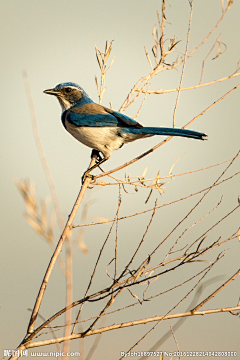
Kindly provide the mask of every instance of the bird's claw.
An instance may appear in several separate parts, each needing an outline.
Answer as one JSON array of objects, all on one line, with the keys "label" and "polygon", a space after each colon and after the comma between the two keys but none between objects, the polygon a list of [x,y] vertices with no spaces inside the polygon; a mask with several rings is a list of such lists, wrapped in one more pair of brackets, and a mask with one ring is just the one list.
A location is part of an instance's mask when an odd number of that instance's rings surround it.
[{"label": "bird's claw", "polygon": [[96,176],[93,175],[89,172],[87,171],[83,174],[82,179],[82,185],[86,179],[86,178],[90,178],[93,182],[94,181],[96,180]]}]

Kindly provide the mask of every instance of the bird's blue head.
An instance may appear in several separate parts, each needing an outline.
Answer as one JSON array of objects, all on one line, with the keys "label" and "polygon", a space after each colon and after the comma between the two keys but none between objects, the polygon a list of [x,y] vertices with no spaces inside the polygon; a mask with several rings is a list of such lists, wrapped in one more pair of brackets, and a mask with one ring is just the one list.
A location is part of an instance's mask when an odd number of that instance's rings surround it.
[{"label": "bird's blue head", "polygon": [[75,105],[83,98],[90,101],[85,101],[88,102],[92,102],[91,100],[85,91],[78,85],[74,83],[70,82],[65,82],[67,83],[62,83],[57,85],[55,88],[46,90],[45,89],[44,93],[56,96],[62,108],[62,111],[64,111]]}]

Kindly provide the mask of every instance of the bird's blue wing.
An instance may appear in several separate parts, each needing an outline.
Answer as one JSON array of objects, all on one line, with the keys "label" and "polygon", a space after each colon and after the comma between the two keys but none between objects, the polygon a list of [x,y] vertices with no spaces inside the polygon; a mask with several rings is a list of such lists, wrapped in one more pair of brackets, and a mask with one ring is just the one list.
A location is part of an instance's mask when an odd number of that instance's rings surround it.
[{"label": "bird's blue wing", "polygon": [[69,109],[63,113],[62,118],[63,125],[65,126],[65,120],[77,126],[82,127],[109,127],[107,126],[114,127],[143,127],[139,123],[123,114],[119,113],[95,103],[89,103],[81,106],[77,105]]},{"label": "bird's blue wing", "polygon": [[113,115],[114,116],[120,121],[122,122],[122,126],[130,126],[142,128],[143,126],[136,121],[129,117],[123,114],[112,110],[105,107],[103,107],[106,112]]},{"label": "bird's blue wing", "polygon": [[85,114],[77,113],[70,111],[65,115],[65,117],[63,113],[63,122],[67,121],[66,120],[70,123],[75,125],[79,127],[105,127],[109,126],[112,127],[121,126],[120,122],[113,115],[107,114]]}]

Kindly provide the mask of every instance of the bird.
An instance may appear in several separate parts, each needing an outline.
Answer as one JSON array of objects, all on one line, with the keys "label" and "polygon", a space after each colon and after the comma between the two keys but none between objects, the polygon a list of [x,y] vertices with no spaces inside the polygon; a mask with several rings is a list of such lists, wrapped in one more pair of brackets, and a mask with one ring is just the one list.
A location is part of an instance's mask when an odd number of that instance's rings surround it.
[{"label": "bird", "polygon": [[92,155],[97,154],[97,162],[84,173],[82,179],[83,183],[87,176],[94,180],[94,175],[91,175],[92,170],[109,159],[111,155],[112,151],[120,149],[125,144],[134,141],[138,139],[150,137],[155,135],[178,136],[196,139],[203,140],[208,136],[204,133],[186,129],[178,128],[154,127],[145,127],[135,120],[126,115],[101,105],[94,102],[80,86],[75,83],[69,82],[61,83],[51,89],[44,90],[44,93],[56,96],[62,109],[62,113],[61,117],[62,123],[65,128],[72,136],[85,145],[92,148]]}]

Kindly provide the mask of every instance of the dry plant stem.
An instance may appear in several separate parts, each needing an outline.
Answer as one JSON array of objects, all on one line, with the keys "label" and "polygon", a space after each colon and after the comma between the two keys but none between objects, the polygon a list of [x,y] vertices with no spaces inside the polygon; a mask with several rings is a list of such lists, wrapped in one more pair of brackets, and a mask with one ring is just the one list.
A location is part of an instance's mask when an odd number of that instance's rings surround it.
[{"label": "dry plant stem", "polygon": [[194,122],[194,121],[205,113],[218,103],[235,90],[239,88],[240,86],[240,84],[239,84],[226,93],[221,97],[213,103],[198,115],[195,117],[182,128],[184,128],[188,127],[190,124]]},{"label": "dry plant stem", "polygon": [[[50,324],[49,326],[52,336],[56,339],[57,339],[57,335],[56,337],[54,326],[53,328]],[[41,318],[45,323],[46,321],[46,319],[40,314],[38,314],[39,318]],[[61,352],[61,348],[59,344],[56,344],[57,350],[59,352]],[[31,309],[27,309],[31,311],[33,310]],[[57,358],[60,359],[60,356]]]},{"label": "dry plant stem", "polygon": [[105,313],[108,308],[113,304],[117,296],[121,295],[119,294],[125,289],[123,288],[119,290],[118,290],[116,294],[114,296],[112,295],[110,299],[101,311],[99,315],[97,316],[93,322],[89,327],[82,335],[84,336],[90,332],[94,326]]},{"label": "dry plant stem", "polygon": [[239,153],[240,152],[238,152],[231,162],[225,169],[215,182],[210,187],[206,192],[201,198],[193,207],[187,214],[172,230],[159,244],[150,254],[149,256],[152,256],[158,249],[170,236],[180,225],[181,224],[182,224],[196,208],[203,200],[212,189],[217,183],[220,179],[225,173],[232,164],[237,157]]},{"label": "dry plant stem", "polygon": [[[112,183],[108,182],[94,182],[94,186],[98,185],[102,186],[113,185],[132,185],[147,188],[152,188],[153,184],[147,185],[146,182],[152,182],[158,180],[158,181],[168,179],[172,179],[180,176],[187,175],[195,173],[206,170],[211,169],[214,167],[224,164],[232,160],[232,158],[227,160],[226,160],[219,163],[208,166],[203,168],[190,171],[182,173],[174,174],[173,175],[170,169],[169,174],[170,175],[165,176],[161,176],[148,179],[145,178],[143,179],[138,176],[127,177],[126,175],[124,179],[118,179],[110,175],[108,175],[108,176],[116,181],[116,182]],[[78,225],[81,226],[86,226],[86,224],[81,224],[83,225]],[[240,172],[237,172],[234,176],[240,173]],[[173,168],[174,164],[172,167]]]},{"label": "dry plant stem", "polygon": [[[152,279],[155,279],[164,274],[175,270],[179,267],[185,264],[192,262],[196,262],[196,258],[210,251],[217,246],[221,245],[220,244],[219,239],[210,245],[200,250],[195,251],[195,250],[190,253],[183,255],[164,263],[162,263],[152,268],[146,270],[144,268],[142,274],[146,274],[155,269],[166,265],[175,261],[181,261],[175,265],[171,268],[168,268],[159,273],[154,275],[148,276],[148,279],[144,278],[136,282],[136,276],[131,274],[131,275],[128,279],[118,283],[114,284],[110,287],[88,297],[89,298],[82,299],[77,302],[73,303],[72,306],[75,306],[81,303],[86,301],[93,302],[99,301],[109,296],[109,292],[116,292],[122,289],[141,284],[143,284]],[[48,319],[48,323],[52,321],[61,314],[67,310],[63,309],[56,314],[50,319]],[[150,257],[144,261],[138,268],[144,267],[146,263],[148,264]],[[237,237],[236,236],[228,239],[222,242],[223,243]],[[42,328],[48,324],[44,324],[40,327]],[[117,287],[117,289],[113,290],[114,287]],[[218,257],[216,261],[220,260]],[[207,261],[201,260],[205,263]],[[39,331],[40,328],[35,331]],[[134,280],[134,282],[130,281]]]},{"label": "dry plant stem", "polygon": [[216,263],[221,259],[220,254],[215,261],[208,267],[204,274],[197,282],[189,292],[172,308],[164,315],[166,316],[161,316],[161,317],[156,324],[139,339],[127,352],[131,351],[134,348],[145,338],[164,320],[165,320],[167,316],[183,302],[194,290],[198,285],[204,278]]},{"label": "dry plant stem", "polygon": [[[58,243],[55,250],[54,254],[53,254],[49,264],[41,286],[35,304],[31,317],[28,328],[27,333],[28,334],[25,338],[25,340],[28,338],[29,334],[33,333],[36,320],[41,303],[51,274],[57,259],[62,249],[63,244],[69,231],[69,227],[71,226],[80,204],[82,200],[84,194],[91,180],[88,176],[84,182],[81,188],[76,201],[74,205],[65,227]],[[91,160],[89,167],[93,166],[95,163],[98,156],[94,155]]]},{"label": "dry plant stem", "polygon": [[[200,271],[186,280],[181,283],[178,284],[174,286],[173,287],[166,290],[155,295],[150,296],[145,300],[150,300],[156,297],[158,297],[169,292],[174,290],[186,284],[190,281],[192,280],[207,270],[206,269],[205,267],[204,269]],[[148,271],[151,271],[149,268]],[[210,264],[209,267],[211,266]],[[190,307],[189,310],[191,309]],[[161,266],[163,266],[162,264]]]},{"label": "dry plant stem", "polygon": [[[155,43],[152,49],[156,46],[157,52],[157,53],[154,53],[154,57],[156,65],[157,66],[153,69],[149,56],[145,48],[146,55],[148,60],[151,67],[151,72],[147,75],[143,77],[137,82],[129,93],[127,97],[120,108],[119,111],[120,112],[124,111],[135,102],[141,93],[140,91],[131,101],[131,99],[135,94],[135,92],[138,87],[142,83],[144,83],[142,87],[143,90],[146,86],[147,86],[151,79],[161,71],[161,64],[163,63],[165,55],[163,46],[164,40],[164,34],[163,32],[165,17],[164,13],[165,9],[165,0],[162,0],[162,26],[159,24],[161,31],[161,35],[160,39],[156,39],[156,38],[153,32],[153,38],[154,36]],[[158,43],[160,48],[161,53],[160,60],[158,60],[158,59]]]},{"label": "dry plant stem", "polygon": [[[97,268],[98,265],[104,249],[107,242],[109,238],[113,228],[115,222],[118,217],[119,211],[119,203],[118,206],[117,211],[115,217],[115,218],[111,226],[107,236],[105,240],[99,253],[98,258],[95,264],[92,275],[91,276],[84,298],[86,298],[92,284]],[[74,333],[76,325],[78,320],[84,303],[82,302],[75,321],[72,331],[72,335]]]},{"label": "dry plant stem", "polygon": [[[118,276],[117,283],[123,277],[129,267],[132,263],[135,257],[144,241],[148,231],[152,223],[156,210],[157,204],[157,199],[155,202],[155,207],[154,207],[152,215],[148,225],[142,238],[135,252],[130,260],[119,277]],[[140,267],[141,268],[146,264],[142,263]],[[150,257],[148,261],[148,259],[146,260],[147,264],[149,263],[150,259]],[[135,280],[136,282],[136,279]]]},{"label": "dry plant stem", "polygon": [[[101,335],[103,334],[99,334],[94,341],[94,342],[85,359],[86,360],[90,360],[92,356],[97,348],[101,339]],[[102,321],[101,325],[105,325],[106,319],[106,317],[102,319]]]},{"label": "dry plant stem", "polygon": [[[111,299],[110,301],[107,306],[107,307],[111,305],[110,302],[112,303]],[[209,266],[208,268],[210,271],[210,269],[213,265],[213,264]],[[115,297],[122,291],[121,289],[119,293],[119,290],[117,295],[116,293],[116,296],[113,298],[117,298]],[[206,268],[204,271],[205,271],[205,275],[203,277],[205,276],[207,272],[206,273]],[[101,313],[101,316],[104,315],[102,311]],[[218,262],[219,257],[215,262],[215,264],[217,260]],[[83,338],[83,336],[85,334],[81,334]],[[202,270],[198,275],[202,272],[203,272]],[[99,315],[98,318],[99,320]],[[86,335],[86,332],[85,333]]]},{"label": "dry plant stem", "polygon": [[[65,244],[66,248],[66,300],[66,306],[70,305],[71,304],[73,300],[72,295],[73,297],[72,274],[72,253],[70,243],[70,239],[67,235]],[[70,308],[65,314],[65,320],[66,324],[65,331],[64,335],[67,337],[71,334],[71,325],[72,313],[72,309]],[[70,342],[66,341],[63,346],[63,351],[66,355],[69,351],[69,343]]]},{"label": "dry plant stem", "polygon": [[170,324],[170,329],[172,334],[175,341],[175,342],[177,349],[178,353],[180,351],[179,348],[178,343],[172,328],[171,323]]},{"label": "dry plant stem", "polygon": [[176,103],[174,108],[173,119],[173,127],[175,127],[175,122],[176,112],[179,100],[181,88],[182,86],[183,76],[184,74],[187,57],[188,48],[189,42],[190,32],[192,19],[193,7],[193,2],[190,3],[190,9],[191,7],[190,13],[188,29],[187,36],[186,47],[184,57],[182,70],[179,87],[177,96]]},{"label": "dry plant stem", "polygon": [[[139,95],[140,93],[145,91],[144,88],[149,82],[153,76],[160,72],[164,70],[164,68],[160,68],[160,65],[166,55],[166,53],[164,53],[163,44],[163,39],[164,35],[163,30],[163,17],[165,20],[164,11],[164,1],[161,3],[163,4],[162,11],[162,23],[160,43],[161,57],[161,58],[158,64],[154,70],[152,67],[151,62],[147,53],[145,49],[145,51],[149,62],[151,66],[151,73],[143,77],[135,84],[122,105],[119,111],[121,112],[125,110],[127,108],[135,101],[138,96],[135,97],[132,101],[130,101],[135,92],[135,91],[139,91]],[[212,29],[197,47],[190,52],[187,56],[187,58],[191,57],[206,41],[216,29],[219,25],[223,19],[230,7],[232,3],[233,2],[229,2],[225,10],[223,10],[221,18],[220,18],[216,24]],[[181,64],[182,64],[183,60],[181,58],[181,60],[171,66],[168,67],[168,69],[174,69]],[[144,84],[141,90],[138,89],[142,82]],[[173,91],[179,91],[179,89],[177,89]],[[189,4],[192,5],[192,2]]]},{"label": "dry plant stem", "polygon": [[[181,221],[159,245],[155,248],[149,256],[152,256],[157,250],[175,230],[190,214],[201,202],[203,199],[208,193],[214,185],[223,175],[231,165],[230,163],[228,167],[227,167],[216,181],[203,196],[197,203],[190,211]],[[194,256],[195,252],[187,254],[185,252],[186,257],[182,259],[182,262],[178,265],[177,266],[169,270],[173,270],[180,265],[186,263],[187,261],[187,259],[193,260],[195,257],[200,255],[204,253],[218,242],[218,241],[214,243],[213,242],[212,246],[202,249],[200,253],[199,252],[195,255]],[[237,209],[238,209],[239,206],[237,206],[234,210],[229,213],[231,213]],[[139,268],[145,264],[143,263],[147,260],[143,261]],[[137,283],[141,283],[143,281],[140,281]],[[235,157],[232,162],[234,161],[236,157]],[[154,276],[154,277],[159,275],[160,274]],[[149,268],[148,271],[150,271]]]},{"label": "dry plant stem", "polygon": [[[148,259],[144,261],[143,265],[138,268],[142,268],[141,275],[151,272],[156,269],[160,267],[166,266],[168,264],[178,261],[183,261],[177,265],[158,274],[148,277],[148,280],[153,279],[160,276],[167,272],[174,270],[185,263],[191,261],[196,257],[208,252],[226,242],[237,238],[237,232],[228,238],[220,242],[219,240],[216,241],[209,246],[199,249],[198,245],[198,250],[190,253],[186,253],[170,260],[161,263],[153,267],[147,269],[143,268],[146,262],[148,265]],[[109,296],[109,291],[115,287],[121,288],[122,287],[127,287],[138,284],[146,282],[146,279],[140,280],[136,283],[131,283],[127,285],[130,281],[135,280],[136,282],[136,276],[134,275],[126,280],[113,284],[112,287],[103,290],[103,291],[95,293],[88,297],[73,303],[72,307],[76,306],[86,301],[98,301],[108,296]],[[36,330],[36,334],[38,332],[49,323],[62,314],[68,309],[65,308],[60,311],[47,320],[47,323],[43,324]],[[102,294],[107,294],[98,299],[96,300],[93,299]],[[227,216],[233,212],[232,210]],[[238,209],[238,206],[234,210]]]},{"label": "dry plant stem", "polygon": [[[84,298],[73,303],[67,308],[65,308],[61,310],[55,314],[44,323],[38,327],[30,337],[29,337],[28,341],[32,340],[34,336],[38,333],[50,323],[55,319],[61,315],[66,311],[67,311],[70,306],[73,307],[85,302],[95,298],[95,297],[105,293],[107,293],[105,297],[109,296],[109,293],[112,287],[113,290],[113,287],[118,286],[118,289],[115,290],[118,291],[125,288],[129,286],[136,285],[136,283],[129,284],[130,281],[134,279],[134,276],[131,277],[127,279],[128,280],[117,284],[113,284],[113,286]],[[231,237],[223,241],[203,249],[201,251],[202,254],[212,248],[212,249],[232,239],[237,238],[237,236],[233,237]],[[176,258],[171,260],[170,260],[164,264],[161,264],[154,267],[143,272],[143,274],[151,271],[158,267],[163,266],[174,261],[178,261],[184,259],[182,258],[184,257],[180,256]],[[173,268],[172,268],[154,276],[149,277],[148,279],[156,278],[158,276],[163,274],[168,271],[176,269],[179,266],[183,264],[183,262],[179,265],[177,265]],[[202,273],[204,270],[206,273],[206,269],[204,269],[193,277],[188,280],[190,280],[195,277]],[[145,282],[146,284],[146,279],[145,279],[138,281],[137,285],[138,284]],[[96,301],[101,300],[99,297]],[[212,267],[212,265],[211,264],[208,268]],[[121,287],[122,283],[124,285]],[[161,295],[161,292],[160,294],[157,295]]]},{"label": "dry plant stem", "polygon": [[[79,339],[79,346],[80,356],[79,360],[84,360],[85,358],[85,352],[84,354],[85,348],[85,343],[84,339]],[[83,331],[83,326],[81,322],[79,322],[78,327],[78,333],[82,333]]]},{"label": "dry plant stem", "polygon": [[[156,209],[158,209],[166,206],[171,205],[177,202],[187,199],[191,197],[199,194],[209,189],[209,187],[207,188],[205,188],[197,192],[186,196],[168,203],[157,206]],[[116,221],[114,220],[116,219],[109,219],[111,220],[106,220],[101,222],[97,222],[77,225],[72,226],[71,228],[84,227],[86,226],[101,225]],[[127,215],[128,216],[118,218],[118,220],[124,220],[124,219],[140,215],[144,214],[148,212],[153,211],[154,208],[149,208],[151,209],[144,210],[144,211],[133,214]],[[227,181],[231,179],[235,176],[239,174],[240,172],[238,172],[233,175],[223,180],[214,186],[218,186]]]},{"label": "dry plant stem", "polygon": [[190,311],[193,313],[194,313],[208,301],[212,298],[226,286],[232,281],[236,279],[235,278],[240,274],[240,268],[234,275],[223,284],[215,291],[199,304]]},{"label": "dry plant stem", "polygon": [[[23,71],[23,75],[29,106],[32,125],[34,137],[40,160],[42,164],[43,169],[48,182],[57,216],[59,227],[62,231],[64,227],[64,222],[56,190],[52,176],[48,166],[44,151],[42,147],[41,140],[39,135],[36,117],[36,113],[31,91],[27,73]],[[66,277],[66,306],[72,303],[72,262],[70,246],[70,240],[67,235],[66,240],[66,267],[62,260],[61,263],[61,267]],[[71,308],[66,314],[66,321],[65,336],[70,335],[70,327],[69,323],[71,322]],[[68,351],[68,341],[64,345],[64,352],[67,353]]]},{"label": "dry plant stem", "polygon": [[[146,92],[141,104],[136,114],[137,115],[132,116],[133,119],[137,118],[140,112],[141,111],[147,96],[147,94],[148,93]],[[147,91],[148,91],[149,86],[148,85]]]},{"label": "dry plant stem", "polygon": [[[199,275],[206,271],[206,268],[189,278],[181,283],[160,293],[151,296],[146,298],[144,297],[143,296],[144,301],[150,300],[154,298],[162,295],[176,289],[181,286],[182,286],[192,280]],[[138,300],[136,303],[133,303],[124,307],[105,313],[104,316],[105,316],[121,311],[133,306],[138,305],[140,304]],[[78,321],[78,324],[92,320],[96,318],[96,316],[88,318]],[[55,329],[59,329],[63,327],[65,327],[65,325],[57,325],[59,326],[54,326],[51,328]],[[143,272],[143,274],[151,272],[152,269],[147,269],[147,270]],[[154,268],[160,267],[158,266],[163,266],[163,264],[155,267]],[[181,260],[180,256],[177,260]],[[130,281],[133,279],[131,278],[128,280]],[[80,332],[83,332],[83,328],[82,331]],[[145,289],[144,293],[146,291]],[[240,304],[237,305],[240,306]]]},{"label": "dry plant stem", "polygon": [[[221,199],[217,205],[211,210],[202,217],[199,219],[194,223],[184,230],[176,240],[169,250],[163,261],[164,262],[171,253],[172,255],[172,252],[174,248],[178,243],[179,241],[183,236],[186,232],[194,226],[196,225],[204,219],[215,210],[219,207],[222,201],[222,196]],[[201,238],[205,238],[204,237],[205,234],[201,235]],[[190,249],[188,247],[188,249],[186,251]],[[234,208],[233,212],[235,210]],[[194,244],[196,242],[195,240]],[[210,231],[209,229],[208,231]],[[216,224],[215,225],[216,227]]]},{"label": "dry plant stem", "polygon": [[116,218],[116,228],[115,245],[115,251],[114,268],[114,281],[116,280],[117,272],[117,255],[118,239],[118,226],[119,222],[118,219],[120,207],[122,199],[121,191],[121,187],[119,184],[119,193],[118,208]]},{"label": "dry plant stem", "polygon": [[[197,304],[198,300],[205,289],[210,285],[223,278],[221,277],[223,276],[217,276],[205,281],[203,284],[198,287],[191,302],[185,312],[189,311]],[[155,351],[161,347],[172,334],[171,331],[167,331],[161,336],[159,338],[148,350],[149,351]],[[173,330],[176,331],[180,328],[187,319],[186,317],[182,318],[181,318],[174,322]],[[142,357],[141,360],[143,360]]]},{"label": "dry plant stem", "polygon": [[[194,170],[188,172],[176,174],[171,174],[167,176],[160,177],[159,180],[162,180],[170,178],[174,178],[180,176],[192,174],[200,171],[211,169],[214,167],[224,164],[233,160],[231,159],[233,158],[226,160],[220,163],[211,165],[200,169]],[[235,174],[239,174],[240,172],[238,172]],[[152,179],[151,179],[149,180],[154,180]]]},{"label": "dry plant stem", "polygon": [[214,32],[221,22],[229,9],[232,4],[232,0],[231,2],[230,0],[225,10],[223,10],[222,15],[216,24],[208,34],[196,48],[189,53],[188,57],[191,57],[195,51],[197,51],[205,42],[211,35]]},{"label": "dry plant stem", "polygon": [[[192,90],[207,86],[211,85],[236,77],[240,76],[240,73],[235,73],[233,74],[223,78],[208,82],[209,83],[200,84],[188,87],[182,88],[180,89],[181,91]],[[179,89],[177,88],[175,89],[171,89],[165,90],[167,89],[148,90],[136,89],[135,91],[147,94],[164,94],[168,93],[179,92]]]},{"label": "dry plant stem", "polygon": [[51,193],[53,200],[55,209],[57,216],[58,222],[61,229],[63,228],[64,224],[63,220],[60,206],[56,190],[52,176],[48,166],[47,162],[41,142],[38,130],[37,122],[36,117],[36,113],[34,104],[31,91],[27,73],[24,70],[23,75],[23,77],[25,85],[26,92],[29,106],[32,125],[34,137],[39,156],[44,172],[46,176]]},{"label": "dry plant stem", "polygon": [[[151,296],[147,298],[144,298],[144,301],[150,300],[156,297],[160,296],[177,288],[187,283],[192,280],[196,277],[202,273],[206,271],[206,269],[204,269],[202,270],[190,278],[181,283],[165,291],[155,295]],[[105,313],[104,316],[105,316],[121,311],[126,309],[140,304],[139,300],[135,303],[133,303],[124,307]],[[94,317],[87,318],[78,322],[78,324],[92,320],[96,318],[96,316]],[[65,327],[65,325],[60,325],[56,326],[53,326],[52,329],[56,329],[57,330],[63,327]],[[83,332],[83,327],[81,331],[78,332]],[[236,305],[239,306],[240,306],[240,304]],[[191,308],[190,306],[189,311]],[[150,271],[148,270],[147,270],[148,272]]]},{"label": "dry plant stem", "polygon": [[99,88],[98,90],[98,83],[96,75],[95,77],[95,84],[96,86],[99,99],[99,104],[101,104],[102,98],[104,93],[106,89],[105,84],[105,80],[107,71],[109,70],[113,63],[115,59],[116,58],[113,58],[108,68],[106,64],[111,52],[113,40],[112,40],[108,46],[108,42],[106,40],[105,50],[103,54],[99,49],[98,49],[96,45],[95,46],[96,55],[98,63],[101,73],[101,78]]},{"label": "dry plant stem", "polygon": [[[193,316],[192,312],[190,310],[189,312],[185,312],[173,314],[157,316],[155,317],[138,320],[124,323],[115,324],[105,327],[91,330],[86,334],[83,335],[86,336],[94,335],[113,330],[117,329],[126,328],[132,326],[144,324],[156,321],[174,319],[184,317]],[[72,334],[68,338],[62,337],[57,338],[59,339],[54,339],[39,341],[22,345],[18,348],[21,350],[28,348],[32,348],[47,345],[59,343],[63,342],[67,340],[72,340],[82,338],[83,334]],[[234,307],[222,308],[205,310],[201,311],[195,311],[194,316],[201,315],[216,314],[216,313],[236,311],[240,310],[240,306],[236,306]],[[10,358],[13,360],[17,359],[17,357]]]},{"label": "dry plant stem", "polygon": [[[158,268],[163,267],[177,261],[183,260],[187,257],[185,256],[189,256],[190,254],[183,254],[185,255],[181,255],[173,259],[169,260],[165,262],[161,262],[161,263],[157,265],[147,269],[147,270],[142,273],[144,274],[150,272]],[[228,241],[238,238],[237,237],[236,233],[235,236],[232,236],[222,241],[217,241],[212,244],[212,245],[205,247],[201,249],[201,253],[206,253],[213,249],[214,249],[227,242]],[[175,268],[167,270],[167,271],[174,270],[175,270],[176,266]],[[155,277],[163,274],[163,272],[161,273],[155,276]],[[195,254],[196,253],[194,250],[191,254]],[[119,285],[122,285],[123,281],[122,283],[117,284]],[[197,253],[198,253],[200,256],[199,251],[199,249]],[[139,284],[141,281],[138,282],[138,283]],[[142,280],[145,281],[147,280]]]},{"label": "dry plant stem", "polygon": [[[55,211],[57,215],[58,223],[61,230],[64,228],[64,224],[58,197],[52,176],[50,171],[48,165],[43,148],[41,142],[39,134],[37,122],[36,113],[31,90],[29,82],[27,73],[23,70],[23,76],[26,92],[27,97],[30,111],[30,115],[32,126],[34,138],[41,163],[47,180],[51,194],[53,200]],[[60,260],[59,264],[62,271],[66,277],[66,267],[63,261],[60,256],[59,260]]]},{"label": "dry plant stem", "polygon": [[218,38],[222,35],[220,34],[212,47],[209,52],[204,59],[202,63],[202,68],[200,78],[199,84],[201,84],[203,76],[204,69],[205,65],[205,63],[207,59],[215,47],[215,46],[218,41],[220,39]]},{"label": "dry plant stem", "polygon": [[[234,209],[229,212],[223,217],[208,229],[205,233],[201,234],[201,236],[194,241],[187,249],[185,253],[185,255],[187,251],[189,251],[199,240],[203,241],[201,240],[205,239],[206,235],[212,230],[219,224],[229,216],[235,211],[238,209],[239,209],[239,205],[234,208]],[[200,243],[201,245],[201,242]]]},{"label": "dry plant stem", "polygon": [[[158,144],[139,156],[132,160],[114,169],[104,173],[96,176],[96,179],[110,174],[120,170],[132,164],[137,161],[146,156],[167,142],[173,138],[173,136],[170,136]],[[195,117],[184,126],[183,125],[183,129],[187,128],[190,124],[194,122],[194,121],[205,113],[231,93],[240,87],[240,84],[239,84],[233,88],[209,106],[198,115]]]},{"label": "dry plant stem", "polygon": [[[169,183],[169,181],[160,183],[160,180],[170,179],[170,180],[175,178],[175,177],[192,174],[201,171],[213,168],[214,167],[219,165],[220,164],[217,165],[212,165],[208,167],[179,174],[171,174],[167,176],[159,177],[158,176],[154,178],[146,179],[143,180],[138,178],[137,180],[129,181],[128,181],[127,177],[126,180],[119,180],[115,183],[111,183],[103,182],[94,183],[95,187],[97,185],[102,186],[113,185],[117,185],[121,184],[125,192],[128,194],[134,195],[137,191],[131,192],[126,190],[126,185],[130,185],[135,187],[133,188],[141,187],[139,188],[150,189],[151,191],[154,189],[158,189],[159,192],[159,186],[162,190],[161,186]],[[81,227],[98,224],[103,224],[114,221],[109,219],[101,222],[83,223],[79,225],[75,225],[71,228],[79,227]],[[220,182],[222,183],[240,174],[240,170],[239,172],[237,172],[232,176]],[[205,188],[204,190],[200,190],[198,193],[202,192],[208,190]],[[197,194],[197,193],[195,193],[188,196],[189,197],[190,197]],[[151,180],[151,184],[146,184],[146,182],[150,182]],[[230,161],[225,161],[221,163],[225,163]],[[119,220],[124,218],[122,216]],[[150,195],[148,195],[149,199]]]}]

